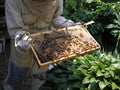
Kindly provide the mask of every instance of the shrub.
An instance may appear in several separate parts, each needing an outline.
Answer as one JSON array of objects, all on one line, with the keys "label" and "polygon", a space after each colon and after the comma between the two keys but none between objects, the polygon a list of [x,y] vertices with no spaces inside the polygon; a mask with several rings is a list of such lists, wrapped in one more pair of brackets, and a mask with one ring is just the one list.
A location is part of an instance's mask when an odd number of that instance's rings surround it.
[{"label": "shrub", "polygon": [[64,5],[65,5],[64,8],[64,14],[63,14],[64,16],[73,20],[76,22],[87,22],[93,20],[95,21],[95,24],[90,25],[89,24],[88,29],[93,36],[100,44],[104,49],[104,50],[111,51],[113,50],[116,44],[117,40],[117,38],[112,35],[111,32],[113,30],[106,28],[109,24],[115,23],[114,22],[114,21],[116,18],[115,12],[116,13],[120,12],[120,4],[119,0],[110,0],[112,1],[104,0],[65,0]]},{"label": "shrub", "polygon": [[[120,56],[117,54],[109,52],[110,53],[101,52],[97,52],[92,54],[87,54],[83,56],[78,57],[72,60],[68,60],[58,64],[50,71],[48,73],[47,79],[48,79],[45,85],[43,85],[47,88],[46,90],[119,90],[120,88],[120,66]],[[49,86],[49,89],[48,88]]]}]

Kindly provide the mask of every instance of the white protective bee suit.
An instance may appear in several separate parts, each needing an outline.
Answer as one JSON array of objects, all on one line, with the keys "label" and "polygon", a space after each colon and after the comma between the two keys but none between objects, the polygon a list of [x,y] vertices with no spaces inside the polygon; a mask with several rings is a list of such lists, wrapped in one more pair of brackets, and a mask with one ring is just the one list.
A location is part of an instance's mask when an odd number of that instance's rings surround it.
[{"label": "white protective bee suit", "polygon": [[38,90],[40,87],[45,81],[45,72],[46,72],[48,67],[43,67],[39,68],[36,63],[33,57],[33,55],[30,49],[26,50],[26,51],[18,49],[20,48],[15,47],[15,39],[16,35],[18,35],[24,32],[35,33],[47,30],[50,30],[51,27],[57,28],[69,26],[73,25],[74,23],[73,21],[65,19],[64,17],[60,16],[62,14],[63,8],[63,0],[6,0],[5,5],[5,10],[7,26],[9,34],[11,38],[11,53],[9,61],[8,75],[7,76],[3,83],[3,86],[4,90],[24,90],[23,84],[22,86],[24,80],[27,79],[27,76],[30,77],[28,76],[32,77],[31,86],[32,87],[28,90]]}]

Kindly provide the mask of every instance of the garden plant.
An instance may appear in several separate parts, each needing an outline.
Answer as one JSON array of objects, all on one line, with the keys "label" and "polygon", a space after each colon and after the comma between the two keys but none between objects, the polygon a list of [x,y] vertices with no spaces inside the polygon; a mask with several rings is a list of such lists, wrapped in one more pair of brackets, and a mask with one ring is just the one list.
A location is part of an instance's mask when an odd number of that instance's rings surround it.
[{"label": "garden plant", "polygon": [[64,0],[65,5],[64,8],[64,13],[63,15],[75,21],[76,22],[87,22],[92,20],[96,22],[93,24],[88,26],[88,30],[99,43],[101,46],[101,50],[82,56],[77,57],[73,59],[62,62],[56,64],[53,69],[52,69],[47,72],[48,74],[46,83],[43,85],[42,89],[47,90],[120,90],[120,1],[118,0]]}]

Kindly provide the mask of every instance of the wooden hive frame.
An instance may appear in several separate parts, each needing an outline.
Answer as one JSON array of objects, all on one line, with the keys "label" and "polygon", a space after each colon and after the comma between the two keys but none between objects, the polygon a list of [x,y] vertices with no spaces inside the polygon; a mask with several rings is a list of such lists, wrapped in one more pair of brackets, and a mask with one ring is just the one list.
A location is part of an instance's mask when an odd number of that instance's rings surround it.
[{"label": "wooden hive frame", "polygon": [[[34,34],[31,34],[32,38],[33,39],[31,48],[37,62],[40,67],[43,66],[45,66],[56,63],[61,61],[68,60],[75,57],[86,54],[87,53],[93,52],[94,51],[100,49],[100,46],[92,36],[87,29],[87,28],[82,25],[75,25],[77,26],[66,27],[68,28],[63,28],[53,31],[47,31]],[[53,59],[55,60],[45,61],[47,62],[42,62],[42,60],[40,60],[39,55],[36,50],[38,50],[34,48],[36,48],[35,42],[34,42],[36,38],[36,37],[40,37],[41,39],[45,39],[42,37],[46,34],[50,35],[51,34],[56,35],[53,33],[59,32],[61,31],[66,33],[64,34],[68,33],[72,36],[78,36],[78,37],[80,36],[76,34],[80,33],[78,34],[82,33],[81,34],[83,33],[83,37],[84,35],[83,39],[80,40],[83,40],[79,42],[82,44],[83,44],[80,48],[80,49],[77,48],[77,49],[75,48],[78,47],[79,46],[75,46],[73,46],[77,44],[73,44],[72,46],[68,45],[65,47],[70,47],[71,50],[73,49],[73,51],[74,52],[71,51],[71,53],[66,53],[68,54],[67,55],[62,57],[56,58]],[[64,52],[67,48],[66,48],[62,51]],[[52,47],[54,50],[55,45],[54,47]],[[79,37],[78,41],[80,39]],[[87,40],[87,44],[86,42]],[[76,49],[75,51],[74,49]],[[78,51],[76,50],[79,49],[78,50]],[[67,52],[67,50],[65,51]],[[51,36],[52,38],[52,35]],[[89,45],[90,44],[92,45]],[[90,47],[87,47],[88,46]],[[85,48],[82,48],[83,47]]]}]

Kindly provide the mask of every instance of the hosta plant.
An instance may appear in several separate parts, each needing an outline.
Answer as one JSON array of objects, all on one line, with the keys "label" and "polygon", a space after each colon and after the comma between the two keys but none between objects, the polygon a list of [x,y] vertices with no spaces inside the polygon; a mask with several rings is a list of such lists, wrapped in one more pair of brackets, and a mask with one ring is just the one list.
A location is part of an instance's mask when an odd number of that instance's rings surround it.
[{"label": "hosta plant", "polygon": [[[77,57],[77,58],[73,60],[73,66],[68,68],[70,69],[68,70],[72,70],[74,78],[78,80],[78,81],[80,80],[81,82],[80,85],[79,85],[78,84],[78,82],[74,83],[75,85],[76,83],[77,85],[75,86],[81,90],[81,86],[80,86],[81,85],[82,83],[83,87],[87,87],[87,90],[120,90],[120,66],[119,68],[120,64],[120,59],[119,55],[113,56],[113,54],[111,53],[96,53],[93,55],[86,55],[83,57]],[[82,81],[81,81],[81,77],[82,77]]]},{"label": "hosta plant", "polygon": [[87,54],[83,56],[78,57],[72,60],[68,60],[58,64],[53,69],[48,72],[47,81],[44,85],[44,90],[120,90],[120,56],[119,54],[108,52],[110,53],[101,52],[97,52],[92,54]]}]

